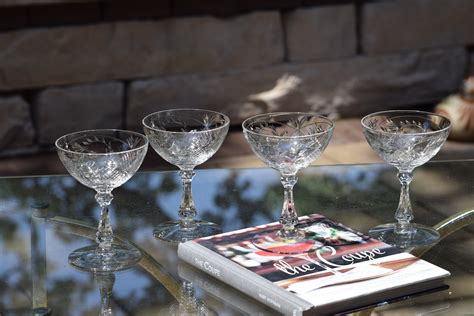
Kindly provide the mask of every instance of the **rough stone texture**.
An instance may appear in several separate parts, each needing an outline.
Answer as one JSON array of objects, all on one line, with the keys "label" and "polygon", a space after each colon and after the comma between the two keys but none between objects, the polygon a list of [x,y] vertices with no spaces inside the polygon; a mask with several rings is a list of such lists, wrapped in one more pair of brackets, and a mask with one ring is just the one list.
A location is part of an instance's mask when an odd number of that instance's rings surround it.
[{"label": "rough stone texture", "polygon": [[141,130],[141,120],[146,114],[161,110],[176,108],[199,108],[215,110],[231,115],[232,123],[237,123],[235,113],[231,113],[233,107],[236,111],[245,103],[246,97],[261,90],[271,89],[279,75],[274,71],[279,68],[272,67],[253,71],[211,75],[193,75],[177,76],[136,81],[129,85],[129,101],[127,115],[127,128]]},{"label": "rough stone texture", "polygon": [[325,65],[318,74],[313,75],[306,71],[308,80],[306,82],[307,87],[317,87],[318,91],[308,91],[309,101],[313,109],[320,109],[330,113],[336,112],[336,116],[344,117],[365,115],[371,112],[396,108],[414,108],[439,101],[451,93],[458,90],[463,79],[467,63],[467,55],[465,49],[461,48],[444,49],[371,57],[361,57]]},{"label": "rough stone texture", "polygon": [[474,20],[473,16],[474,8],[474,0],[398,0],[396,1],[386,1],[370,2],[363,5],[362,14],[362,45],[364,53],[371,54],[391,53],[426,48],[431,48],[470,44],[474,43]]},{"label": "rough stone texture", "polygon": [[437,101],[459,88],[467,63],[467,55],[464,48],[456,48],[397,55],[370,57],[357,57],[337,61],[306,64],[293,64],[268,67],[264,69],[205,76],[178,76],[133,82],[129,89],[129,106],[127,116],[127,127],[141,129],[141,119],[148,113],[164,109],[189,107],[213,109],[229,114],[233,125],[237,125],[248,116],[265,112],[290,110],[307,111],[312,110],[335,117],[348,117],[362,115],[374,111],[395,108],[414,108],[418,105]]},{"label": "rough stone texture", "polygon": [[356,54],[356,44],[355,11],[353,5],[337,5],[335,6],[325,6],[308,9],[299,9],[284,15],[285,23],[288,57],[289,61],[309,61],[325,59],[333,59],[342,57],[353,56]]},{"label": "rough stone texture", "polygon": [[28,103],[20,96],[11,96],[9,97],[0,97],[0,151],[4,149],[23,147],[32,145],[34,140],[34,131],[32,122]]},{"label": "rough stone texture", "polygon": [[39,93],[35,103],[36,117],[40,144],[52,144],[59,137],[63,135],[74,131],[101,128],[122,128],[122,116],[123,84],[118,82],[107,82],[91,85],[83,85],[68,87],[61,87],[49,88]]},{"label": "rough stone texture", "polygon": [[225,19],[206,17],[182,18],[157,21],[140,21],[96,24],[95,25],[26,30],[0,33],[0,90],[6,90],[83,82],[165,75],[183,73],[199,73],[260,66],[282,62],[283,56],[282,31],[280,17],[277,12],[261,12]]}]

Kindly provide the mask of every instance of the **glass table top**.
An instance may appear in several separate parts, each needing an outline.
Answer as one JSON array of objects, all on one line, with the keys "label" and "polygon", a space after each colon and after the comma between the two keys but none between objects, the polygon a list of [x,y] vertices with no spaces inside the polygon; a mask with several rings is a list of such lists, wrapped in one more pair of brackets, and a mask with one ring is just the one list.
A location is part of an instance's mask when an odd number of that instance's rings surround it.
[{"label": "glass table top", "polygon": [[[176,219],[181,196],[181,184],[177,171],[161,172],[139,172],[123,186],[115,190],[110,214],[115,234],[121,239],[131,241],[143,251],[145,257],[135,268],[115,273],[94,275],[90,273],[78,271],[68,265],[68,254],[78,248],[94,243],[96,227],[100,211],[94,200],[94,191],[85,187],[69,176],[55,176],[0,178],[0,315],[99,315],[102,308],[109,307],[114,315],[217,315],[275,315],[275,312],[253,299],[197,271],[178,260],[175,246],[153,238],[153,228],[161,222]],[[294,193],[299,215],[320,213],[363,232],[378,224],[392,222],[399,196],[399,186],[395,168],[382,164],[366,165],[316,166],[300,171]],[[277,221],[281,207],[283,191],[277,170],[263,169],[219,169],[197,170],[193,183],[193,194],[198,212],[198,218],[218,223],[226,231]],[[474,306],[474,225],[470,224],[454,232],[424,253],[423,258],[450,271],[452,275],[446,282],[448,289],[377,307],[373,312],[378,315],[432,313],[456,315],[472,313]],[[432,226],[462,211],[468,212],[474,208],[474,161],[431,162],[417,169],[410,189],[416,222]]]}]

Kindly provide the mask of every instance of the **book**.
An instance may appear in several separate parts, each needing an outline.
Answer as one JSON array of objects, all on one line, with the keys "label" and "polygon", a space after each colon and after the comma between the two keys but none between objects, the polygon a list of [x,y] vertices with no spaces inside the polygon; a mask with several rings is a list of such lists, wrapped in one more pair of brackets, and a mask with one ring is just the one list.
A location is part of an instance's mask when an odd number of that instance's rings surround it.
[{"label": "book", "polygon": [[[268,315],[275,316],[275,310],[244,293],[213,277],[203,271],[196,268],[181,260],[178,265],[178,274],[180,279],[190,282],[193,286],[198,287],[209,295],[231,307],[240,314],[247,315],[256,315],[263,316]],[[367,305],[354,305],[352,309],[344,311],[344,314],[349,313],[356,312],[360,310],[388,304],[430,293],[446,290],[449,286],[442,286],[429,289],[423,289],[420,293],[407,290],[404,294],[397,293],[393,293],[393,295],[387,296],[382,300],[372,301]],[[222,308],[222,304],[217,304],[212,300],[210,303],[206,301],[207,308],[212,311],[216,308]],[[219,309],[216,314],[219,314]]]},{"label": "book", "polygon": [[[289,315],[330,314],[353,310],[393,298],[418,293],[440,287],[449,272],[414,256],[403,252],[378,240],[370,238],[342,224],[318,214],[299,217],[298,229],[303,229],[310,238],[308,242],[296,242],[292,244],[275,244],[272,238],[281,227],[280,223],[272,223],[197,239],[183,243],[178,246],[178,256],[184,261],[276,310]],[[261,245],[274,245],[271,251]]]}]

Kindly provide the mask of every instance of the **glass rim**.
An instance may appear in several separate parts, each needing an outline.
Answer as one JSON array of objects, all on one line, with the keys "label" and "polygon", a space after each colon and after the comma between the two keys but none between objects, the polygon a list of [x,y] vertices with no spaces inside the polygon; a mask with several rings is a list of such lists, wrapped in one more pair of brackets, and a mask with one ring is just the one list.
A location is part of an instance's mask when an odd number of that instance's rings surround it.
[{"label": "glass rim", "polygon": [[[72,132],[64,135],[55,140],[55,145],[56,149],[73,154],[87,155],[94,156],[106,156],[131,152],[137,151],[147,147],[149,142],[146,136],[138,132],[128,130],[120,129],[87,129],[89,130],[84,130]],[[126,150],[107,153],[87,153],[75,151],[63,148],[59,144],[60,141],[67,138],[75,135],[76,134],[82,134],[89,133],[92,132],[117,132],[126,133],[138,136],[144,139],[144,144],[136,148]]]},{"label": "glass rim", "polygon": [[145,123],[145,120],[150,117],[159,114],[167,112],[183,112],[187,111],[206,112],[210,113],[217,114],[223,117],[224,121],[225,121],[223,125],[205,130],[196,131],[192,133],[206,133],[212,131],[218,130],[226,127],[230,125],[230,121],[229,117],[225,114],[212,110],[203,109],[189,108],[181,108],[177,109],[173,109],[163,110],[151,113],[145,116],[142,120],[142,125],[147,128],[156,131],[170,133],[185,134],[190,132],[174,131],[168,131],[160,128],[152,127]]},{"label": "glass rim", "polygon": [[[327,134],[333,131],[335,127],[334,121],[322,115],[309,112],[271,112],[269,113],[264,113],[252,116],[246,119],[242,122],[242,128],[245,134],[246,133],[273,138],[284,139],[292,139],[313,137],[318,135],[322,135]],[[313,133],[306,135],[286,136],[268,135],[264,135],[249,129],[245,126],[250,120],[258,119],[258,118],[267,116],[268,117],[282,116],[285,115],[300,115],[316,117],[321,119],[329,124],[329,128],[323,132],[319,132]]]},{"label": "glass rim", "polygon": [[378,130],[376,130],[364,123],[369,118],[390,113],[397,113],[416,116],[417,115],[424,115],[441,118],[447,121],[447,126],[438,130],[426,132],[417,132],[403,133],[403,135],[428,135],[440,133],[444,131],[449,130],[452,126],[450,119],[443,115],[431,112],[426,111],[414,110],[383,110],[385,111],[380,111],[369,114],[363,117],[360,121],[363,128],[372,132],[390,135],[394,135],[394,133]]}]

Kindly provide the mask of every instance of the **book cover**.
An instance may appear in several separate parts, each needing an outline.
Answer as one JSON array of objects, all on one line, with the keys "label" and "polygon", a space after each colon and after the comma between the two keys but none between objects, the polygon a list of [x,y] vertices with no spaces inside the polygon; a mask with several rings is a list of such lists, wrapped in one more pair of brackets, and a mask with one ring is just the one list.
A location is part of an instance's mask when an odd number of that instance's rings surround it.
[{"label": "book cover", "polygon": [[[279,223],[272,223],[198,239],[178,245],[178,256],[192,265],[270,306],[286,314],[300,315],[305,311],[321,313],[333,313],[371,304],[377,301],[400,295],[414,293],[440,286],[449,272],[382,242],[368,237],[350,228],[318,214],[299,218],[298,228],[306,230],[309,241],[290,246],[275,244],[271,237],[282,227]],[[271,246],[272,252],[262,245]]]}]

